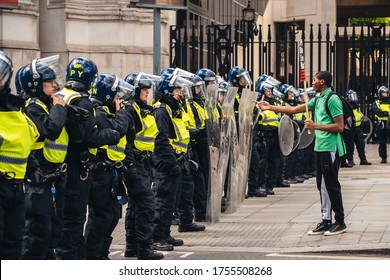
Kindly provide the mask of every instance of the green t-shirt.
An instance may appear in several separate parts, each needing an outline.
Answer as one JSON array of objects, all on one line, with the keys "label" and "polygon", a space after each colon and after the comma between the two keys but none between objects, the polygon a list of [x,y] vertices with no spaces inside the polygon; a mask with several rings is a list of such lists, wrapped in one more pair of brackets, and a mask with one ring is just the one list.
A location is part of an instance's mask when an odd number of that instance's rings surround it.
[{"label": "green t-shirt", "polygon": [[[312,112],[314,110],[314,122],[318,124],[333,124],[333,118],[343,114],[343,107],[341,99],[338,96],[334,95],[331,96],[328,102],[329,111],[332,116],[332,118],[329,116],[326,110],[326,100],[328,95],[332,93],[331,88],[327,88],[319,97],[314,98],[308,102],[308,106]],[[319,130],[315,130],[315,137],[316,135],[314,151],[319,152],[331,152],[338,151],[339,156],[343,156],[345,153],[345,145],[341,133],[335,133]]]}]

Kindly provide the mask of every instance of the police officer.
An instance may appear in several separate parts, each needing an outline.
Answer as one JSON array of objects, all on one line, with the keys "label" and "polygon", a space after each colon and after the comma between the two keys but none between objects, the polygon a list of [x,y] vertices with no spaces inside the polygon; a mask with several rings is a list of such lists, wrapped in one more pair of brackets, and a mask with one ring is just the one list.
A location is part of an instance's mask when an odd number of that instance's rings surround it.
[{"label": "police officer", "polygon": [[354,90],[350,89],[346,91],[346,100],[352,105],[355,121],[355,128],[353,131],[353,136],[352,141],[346,142],[346,152],[347,150],[346,158],[349,164],[354,165],[353,157],[354,151],[354,143],[357,149],[360,160],[360,165],[371,165],[371,162],[367,161],[365,153],[365,143],[361,126],[363,116],[364,116],[360,109],[360,105],[358,102],[358,98],[357,94]]},{"label": "police officer", "polygon": [[191,172],[194,183],[194,196],[193,200],[194,204],[195,221],[200,222],[204,222],[206,219],[206,211],[209,173],[209,160],[207,136],[205,127],[206,113],[204,108],[205,96],[205,83],[202,78],[198,76],[194,76],[192,79],[193,85],[191,88],[192,94],[192,99],[187,100],[188,108],[187,112],[192,121],[193,127],[190,127],[190,134],[192,134],[190,145],[191,149],[191,153],[190,158],[199,164],[196,170],[192,167]]},{"label": "police officer", "polygon": [[[154,151],[154,144],[158,131],[156,122],[153,113],[153,107],[147,104],[149,94],[154,82],[148,75],[141,73],[131,73],[125,77],[125,81],[135,87],[134,96],[130,99],[126,105],[126,109],[131,115],[134,122],[132,141],[128,141],[127,150],[134,155],[135,174],[133,179],[133,183],[128,182],[128,186],[129,201],[125,218],[126,244],[125,257],[138,257],[138,259],[155,260],[163,259],[164,255],[152,249],[154,225],[153,220],[155,212],[155,202],[153,193],[151,189],[152,179],[152,170],[153,166],[151,157]],[[172,248],[172,245],[167,243],[158,249],[168,250]]]},{"label": "police officer", "polygon": [[379,149],[378,147],[379,155],[382,159],[381,162],[382,164],[387,163],[387,142],[390,137],[390,130],[386,126],[386,122],[388,121],[390,112],[390,108],[389,89],[385,86],[380,86],[377,91],[379,99],[374,102],[372,106],[372,110],[375,116],[378,121],[377,128],[377,132],[379,140]]},{"label": "police officer", "polygon": [[1,120],[0,125],[0,227],[0,259],[4,260],[11,259],[19,259],[21,254],[22,242],[25,224],[25,210],[24,179],[26,172],[28,157],[30,153],[32,144],[37,140],[39,134],[32,122],[26,119],[26,116],[21,112],[24,105],[24,100],[18,95],[12,93],[10,87],[10,83],[13,72],[13,65],[11,60],[5,52],[0,51],[0,116]]},{"label": "police officer", "polygon": [[[26,95],[32,97],[27,100],[25,113],[35,124],[40,134],[39,138],[33,147],[33,155],[38,161],[38,170],[27,176],[30,181],[26,186],[26,226],[21,259],[36,259],[53,258],[54,252],[49,252],[49,242],[58,242],[59,238],[58,233],[62,231],[62,227],[56,228],[56,224],[52,225],[52,219],[62,219],[63,194],[64,180],[66,167],[63,163],[65,159],[68,141],[68,136],[65,129],[65,124],[68,112],[65,106],[65,101],[55,94],[58,88],[57,75],[59,67],[59,55],[34,60],[29,64],[20,68],[16,75],[15,80],[16,89],[20,95]],[[52,233],[54,233],[52,241]]]},{"label": "police officer", "polygon": [[186,153],[190,139],[190,135],[182,118],[182,109],[179,102],[182,94],[180,87],[178,85],[172,84],[169,77],[163,77],[156,83],[156,94],[159,99],[154,105],[154,114],[159,132],[156,137],[155,144],[155,168],[156,172],[155,185],[155,194],[156,208],[154,220],[155,225],[154,234],[154,248],[157,250],[174,250],[173,246],[167,246],[167,241],[173,243],[172,238],[175,244],[182,245],[183,241],[179,239],[174,239],[170,234],[170,229],[173,213],[175,209],[178,191],[181,185],[182,163]]},{"label": "police officer", "polygon": [[95,168],[93,172],[93,181],[89,197],[88,210],[88,220],[85,231],[86,241],[86,255],[87,259],[105,259],[109,256],[103,256],[101,250],[105,239],[110,237],[112,228],[118,223],[119,219],[118,212],[115,208],[121,208],[120,204],[125,204],[127,201],[126,191],[122,185],[127,173],[123,161],[125,159],[126,135],[130,121],[129,116],[125,109],[119,96],[125,95],[131,95],[133,91],[133,87],[116,76],[108,74],[100,74],[96,83],[91,90],[91,99],[94,104],[95,114],[95,118],[99,129],[103,129],[107,128],[116,130],[120,133],[121,139],[117,145],[104,145],[97,150],[97,154],[94,160]]},{"label": "police officer", "polygon": [[[274,195],[273,189],[277,183],[277,179],[280,168],[280,159],[282,155],[280,150],[278,136],[279,116],[275,112],[268,110],[260,111],[256,120],[255,126],[257,126],[256,131],[258,139],[257,141],[258,145],[256,146],[259,154],[259,160],[257,186],[261,188],[261,190],[266,189],[266,193],[269,195]],[[273,96],[273,86],[265,82],[264,82],[259,85],[259,90],[264,90],[264,100],[276,104],[275,98]]]},{"label": "police officer", "polygon": [[229,81],[231,85],[231,86],[239,88],[238,89],[237,94],[235,98],[234,106],[234,110],[237,126],[237,130],[239,131],[238,125],[239,111],[239,106],[242,92],[245,87],[252,85],[252,80],[250,76],[248,71],[247,71],[242,67],[238,66],[234,66],[229,72]]},{"label": "police officer", "polygon": [[86,220],[86,211],[92,180],[92,175],[90,171],[92,164],[91,160],[92,155],[96,155],[96,148],[106,145],[114,145],[118,143],[120,139],[120,133],[115,130],[109,129],[99,129],[94,115],[93,105],[89,97],[89,91],[92,85],[96,80],[98,73],[97,67],[93,61],[84,57],[76,57],[69,62],[66,71],[66,83],[64,89],[57,93],[64,99],[66,103],[77,107],[84,121],[68,121],[66,125],[66,129],[69,135],[69,144],[65,161],[68,167],[67,174],[67,182],[65,190],[64,224],[63,233],[59,250],[59,258],[64,259],[85,259],[85,253],[84,224]]}]

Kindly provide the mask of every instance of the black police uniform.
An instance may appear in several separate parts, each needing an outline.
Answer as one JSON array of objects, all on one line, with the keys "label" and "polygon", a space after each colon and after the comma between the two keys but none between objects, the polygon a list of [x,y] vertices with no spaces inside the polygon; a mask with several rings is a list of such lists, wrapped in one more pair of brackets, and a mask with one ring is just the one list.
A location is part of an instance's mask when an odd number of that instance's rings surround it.
[{"label": "black police uniform", "polygon": [[[390,99],[388,98],[382,98],[373,103],[372,107],[372,111],[376,117],[378,119],[379,119],[376,129],[377,135],[378,135],[379,145],[378,151],[383,163],[387,163],[387,143],[389,138],[390,140],[390,130],[386,128],[386,121],[390,113],[390,107],[389,109]],[[387,110],[384,108],[388,108]]]},{"label": "black police uniform", "polygon": [[152,114],[154,108],[138,100],[133,100],[125,107],[134,121],[134,125],[129,132],[127,137],[128,141],[126,148],[126,153],[128,162],[132,162],[135,172],[129,177],[127,181],[129,200],[125,218],[126,242],[126,246],[125,257],[137,257],[140,259],[162,259],[163,255],[154,251],[152,247],[153,243],[153,237],[154,225],[153,221],[155,212],[155,199],[151,188],[152,180],[152,173],[153,163],[151,157],[153,152],[144,150],[142,151],[137,149],[134,144],[135,135],[140,132],[143,128],[140,118],[134,107],[137,106],[140,110],[141,116],[145,115]]},{"label": "black police uniform", "polygon": [[[62,231],[63,205],[63,188],[64,178],[58,178],[54,181],[42,182],[36,182],[43,179],[36,176],[41,175],[49,175],[55,173],[60,167],[61,163],[54,163],[47,161],[43,153],[43,148],[32,152],[34,156],[39,162],[40,174],[35,171],[33,175],[27,176],[32,182],[26,186],[26,227],[24,237],[22,253],[22,259],[41,259],[48,258],[52,258],[54,253],[52,250],[54,246],[58,245],[59,235]],[[46,139],[55,140],[59,137],[67,119],[67,110],[65,106],[59,105],[52,106],[50,97],[45,95],[38,98],[33,98],[28,101],[28,105],[25,111],[26,115],[34,122],[40,134],[38,142],[42,142]],[[36,102],[42,102],[49,111],[49,115],[41,105]],[[52,194],[52,187],[56,189]],[[54,223],[51,222],[54,218]]]},{"label": "black police uniform", "polygon": [[[155,149],[154,153],[155,159],[155,167],[156,173],[154,189],[156,206],[154,220],[155,226],[153,235],[155,244],[154,245],[154,249],[166,248],[167,240],[170,240],[170,228],[176,204],[178,190],[181,184],[181,168],[178,164],[175,154],[175,152],[169,142],[169,139],[176,139],[176,136],[172,121],[165,106],[169,106],[174,111],[181,110],[180,105],[177,101],[169,101],[164,98],[160,100],[162,106],[155,108],[154,114],[159,132],[155,141]],[[169,250],[173,250],[172,246]]]},{"label": "black police uniform", "polygon": [[64,224],[63,231],[58,257],[61,259],[85,259],[85,253],[84,224],[86,220],[86,209],[92,181],[92,174],[89,173],[83,174],[86,169],[86,163],[82,163],[81,160],[88,162],[90,155],[87,148],[97,148],[106,145],[113,145],[117,144],[120,138],[119,133],[114,130],[108,129],[99,130],[96,126],[97,123],[94,117],[93,104],[89,99],[89,95],[85,92],[81,91],[82,97],[74,99],[71,104],[87,110],[89,114],[83,122],[68,121],[66,127],[69,137],[69,142],[67,154],[65,161],[68,167],[67,176],[67,183],[65,189]]},{"label": "black police uniform", "polygon": [[[115,184],[122,184],[122,179],[124,170],[122,164],[112,161],[107,154],[107,149],[99,148],[94,163],[97,166],[93,172],[93,180],[89,197],[88,210],[88,220],[85,231],[86,243],[86,257],[93,260],[100,259],[106,259],[108,256],[102,256],[102,247],[106,239],[110,237],[113,225],[118,224],[119,218],[116,214],[115,207],[120,207],[116,194],[113,190],[116,188]],[[121,137],[125,136],[128,130],[129,120],[129,115],[125,109],[120,109],[113,114],[111,112],[116,110],[111,108],[110,113],[108,107],[104,108],[95,103],[95,108],[97,125],[98,129],[103,129],[108,128],[118,131]]]}]

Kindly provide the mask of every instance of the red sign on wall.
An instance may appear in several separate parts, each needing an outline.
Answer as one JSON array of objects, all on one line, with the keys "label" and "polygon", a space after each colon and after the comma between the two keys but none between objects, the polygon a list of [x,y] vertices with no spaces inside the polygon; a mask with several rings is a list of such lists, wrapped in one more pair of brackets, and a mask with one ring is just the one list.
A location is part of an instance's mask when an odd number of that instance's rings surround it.
[{"label": "red sign on wall", "polygon": [[11,9],[13,8],[17,8],[18,6],[18,0],[0,0],[0,9],[3,8]]}]

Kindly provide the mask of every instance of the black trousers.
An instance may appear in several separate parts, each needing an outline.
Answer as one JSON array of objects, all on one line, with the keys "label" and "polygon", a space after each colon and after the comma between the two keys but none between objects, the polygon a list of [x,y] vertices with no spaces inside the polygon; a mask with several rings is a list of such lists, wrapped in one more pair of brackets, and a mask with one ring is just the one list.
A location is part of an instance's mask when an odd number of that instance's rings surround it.
[{"label": "black trousers", "polygon": [[353,136],[352,143],[352,144],[349,150],[347,148],[347,154],[346,156],[348,161],[352,161],[353,159],[354,151],[354,147],[356,144],[356,148],[361,162],[362,161],[366,160],[365,149],[365,143],[363,133],[363,131],[360,126],[356,127],[355,128]]},{"label": "black trousers", "polygon": [[22,259],[32,259],[41,260],[45,258],[48,250],[51,237],[52,228],[51,227],[53,200],[51,192],[51,182],[39,185],[34,185],[30,184],[26,186],[26,214],[25,233],[23,239]]},{"label": "black trousers", "polygon": [[23,235],[25,224],[25,197],[22,183],[16,183],[12,180],[0,179],[0,260],[16,260],[20,258],[21,254]]},{"label": "black trousers", "polygon": [[259,155],[258,148],[260,148],[260,144],[258,143],[259,139],[258,135],[254,135],[253,138],[252,144],[251,157],[248,176],[248,192],[250,192],[255,191],[259,186],[260,188],[258,177],[259,173],[258,175],[260,160]]},{"label": "black trousers", "polygon": [[80,175],[82,168],[80,161],[67,162],[67,181],[64,193],[64,215],[63,232],[58,253],[58,257],[61,259],[77,260],[75,259],[85,259],[85,248],[84,227],[86,219],[86,213],[90,190],[92,183],[92,174],[90,174],[86,180],[81,180]]},{"label": "black trousers", "polygon": [[179,223],[185,225],[191,224],[193,221],[194,215],[193,217],[194,206],[193,202],[194,194],[194,181],[189,171],[183,170],[181,177],[181,183],[178,190],[177,197],[178,198],[177,203],[177,211],[179,218]]},{"label": "black trousers", "polygon": [[317,171],[316,179],[317,187],[320,193],[321,201],[321,205],[322,219],[330,221],[332,220],[332,210],[334,213],[336,222],[344,222],[344,211],[341,190],[341,186],[338,180],[338,175],[340,164],[340,162],[336,152],[316,152],[316,173]]},{"label": "black trousers", "polygon": [[151,187],[151,167],[146,159],[144,163],[136,162],[136,166],[137,172],[136,177],[133,182],[127,182],[128,186],[129,203],[126,212],[125,220],[126,240],[127,245],[133,244],[143,248],[150,246],[153,242],[154,223],[153,222],[155,211],[155,199]]},{"label": "black trousers", "polygon": [[276,187],[278,175],[280,171],[280,161],[281,154],[277,132],[266,132],[260,134],[257,148],[260,160],[258,173],[258,178],[259,186],[265,185],[268,188],[272,188]]},{"label": "black trousers", "polygon": [[386,159],[387,157],[387,144],[388,140],[390,137],[390,130],[383,128],[377,132],[379,142],[379,146],[378,149],[379,155],[382,159]]},{"label": "black trousers", "polygon": [[209,169],[208,147],[207,145],[203,146],[203,150],[199,145],[193,144],[193,160],[197,162],[199,166],[198,170],[191,170],[191,175],[193,179],[194,184],[194,188],[193,203],[195,211],[195,216],[199,218],[204,219],[206,214],[207,209],[208,183]]},{"label": "black trousers", "polygon": [[159,241],[166,240],[170,235],[170,230],[173,214],[176,208],[176,202],[178,189],[181,184],[181,176],[173,176],[163,172],[156,172],[154,189],[155,197],[155,206],[156,204],[154,219],[155,229],[154,227],[153,237],[154,241]]},{"label": "black trousers", "polygon": [[115,176],[120,176],[116,170],[106,170],[102,171],[95,171],[93,175],[93,181],[89,195],[88,218],[85,231],[86,259],[97,260],[102,258],[101,254],[103,245],[106,238],[106,234],[110,228],[114,217],[112,209],[113,205],[117,205],[117,198],[112,194],[112,189]]}]

